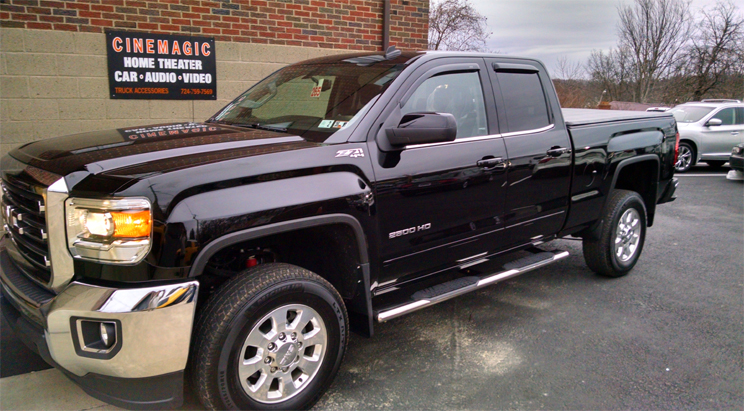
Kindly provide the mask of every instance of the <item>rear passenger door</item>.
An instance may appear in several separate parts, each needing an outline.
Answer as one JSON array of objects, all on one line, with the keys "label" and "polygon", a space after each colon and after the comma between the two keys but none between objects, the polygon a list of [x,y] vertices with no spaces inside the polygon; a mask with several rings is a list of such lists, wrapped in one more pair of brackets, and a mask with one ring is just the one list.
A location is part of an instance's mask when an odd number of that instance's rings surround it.
[{"label": "rear passenger door", "polygon": [[539,241],[542,237],[557,233],[563,227],[568,207],[572,158],[572,148],[569,136],[562,119],[550,79],[545,70],[529,60],[505,59],[486,59],[490,74],[498,113],[499,122],[510,163],[507,176],[504,224],[505,228],[504,236],[513,244]]}]

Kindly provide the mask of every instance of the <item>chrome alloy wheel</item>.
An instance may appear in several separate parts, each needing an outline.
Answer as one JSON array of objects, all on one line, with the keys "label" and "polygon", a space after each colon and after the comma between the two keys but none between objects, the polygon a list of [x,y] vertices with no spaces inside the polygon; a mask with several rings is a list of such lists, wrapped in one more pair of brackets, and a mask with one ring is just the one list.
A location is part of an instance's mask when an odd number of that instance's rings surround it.
[{"label": "chrome alloy wheel", "polygon": [[629,261],[635,254],[639,244],[641,232],[640,217],[639,213],[633,208],[629,208],[624,212],[619,220],[615,233],[614,249],[616,257],[623,262]]},{"label": "chrome alloy wheel", "polygon": [[691,165],[692,161],[692,155],[693,155],[692,151],[688,146],[684,145],[679,145],[678,160],[676,164],[675,163],[675,168],[679,171],[683,171],[688,169]]},{"label": "chrome alloy wheel", "polygon": [[272,311],[261,319],[248,335],[240,352],[238,371],[241,384],[246,394],[254,400],[263,403],[276,403],[288,400],[303,391],[316,375],[325,356],[327,343],[327,330],[321,316],[311,307],[300,304],[293,304],[280,307]]}]

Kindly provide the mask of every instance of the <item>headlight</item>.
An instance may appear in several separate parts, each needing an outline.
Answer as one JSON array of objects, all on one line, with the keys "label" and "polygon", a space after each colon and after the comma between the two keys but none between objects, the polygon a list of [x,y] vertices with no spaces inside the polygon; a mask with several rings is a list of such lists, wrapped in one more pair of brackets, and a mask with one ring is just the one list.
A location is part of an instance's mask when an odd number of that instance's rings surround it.
[{"label": "headlight", "polygon": [[114,264],[133,264],[142,260],[150,250],[151,243],[152,221],[150,202],[143,198],[135,198],[100,200],[76,198],[69,198],[65,203],[68,247],[74,258]]},{"label": "headlight", "polygon": [[736,146],[738,147],[733,147],[732,154],[741,154],[743,150],[740,147]]}]

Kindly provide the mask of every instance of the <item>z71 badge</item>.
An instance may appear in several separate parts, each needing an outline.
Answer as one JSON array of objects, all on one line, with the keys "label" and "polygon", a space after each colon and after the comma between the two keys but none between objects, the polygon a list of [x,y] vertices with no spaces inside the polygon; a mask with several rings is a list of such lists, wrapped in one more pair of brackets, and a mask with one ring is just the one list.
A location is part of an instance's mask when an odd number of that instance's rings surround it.
[{"label": "z71 badge", "polygon": [[350,149],[338,150],[335,156],[336,158],[341,157],[348,157],[353,158],[360,157],[364,157],[364,153],[362,148],[352,148],[354,149]]}]

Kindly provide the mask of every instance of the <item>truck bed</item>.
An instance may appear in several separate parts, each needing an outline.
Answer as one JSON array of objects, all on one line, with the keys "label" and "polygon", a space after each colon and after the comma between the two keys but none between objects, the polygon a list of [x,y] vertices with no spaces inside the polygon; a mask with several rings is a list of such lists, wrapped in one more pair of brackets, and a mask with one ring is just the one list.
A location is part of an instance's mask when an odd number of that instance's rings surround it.
[{"label": "truck bed", "polygon": [[564,108],[562,111],[565,123],[569,128],[597,124],[608,123],[632,120],[638,120],[652,118],[667,117],[671,117],[673,114],[662,112],[648,112],[630,111],[610,110],[588,109],[582,109]]}]

